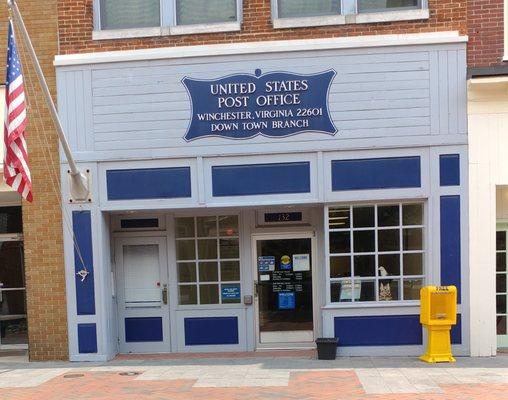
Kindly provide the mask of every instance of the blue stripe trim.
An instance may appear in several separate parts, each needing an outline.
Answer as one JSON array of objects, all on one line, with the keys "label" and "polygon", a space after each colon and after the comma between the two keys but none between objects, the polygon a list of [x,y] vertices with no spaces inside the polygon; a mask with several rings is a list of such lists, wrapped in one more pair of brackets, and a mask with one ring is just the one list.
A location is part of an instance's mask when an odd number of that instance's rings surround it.
[{"label": "blue stripe trim", "polygon": [[335,336],[339,339],[338,346],[382,346],[405,345],[418,345],[422,344],[422,327],[419,321],[419,315],[395,315],[391,316],[334,317]]},{"label": "blue stripe trim", "polygon": [[440,250],[441,272],[441,285],[456,285],[458,292],[458,302],[461,303],[461,231],[460,208],[460,196],[454,195],[452,196],[442,196],[440,199],[440,225],[441,245]]},{"label": "blue stripe trim", "polygon": [[440,186],[460,186],[460,154],[447,154],[445,155],[440,155]]},{"label": "blue stripe trim", "polygon": [[185,336],[185,346],[202,345],[234,345],[239,343],[238,326],[238,317],[210,317],[206,318],[184,318]]},{"label": "blue stripe trim", "polygon": [[283,194],[310,193],[310,162],[296,162],[292,163],[262,164],[244,165],[212,166],[213,197]]},{"label": "blue stripe trim", "polygon": [[126,342],[156,342],[163,341],[163,334],[162,317],[134,317],[132,318],[125,318],[125,330]]},{"label": "blue stripe trim", "polygon": [[96,323],[86,323],[84,324],[78,324],[78,350],[80,354],[84,354],[97,353],[97,344]]},{"label": "blue stripe trim", "polygon": [[368,159],[344,160],[336,160],[332,161],[332,191],[358,190],[399,188],[416,188],[421,187],[421,169],[420,156],[407,157],[382,158]]},{"label": "blue stripe trim", "polygon": [[106,173],[108,200],[133,200],[148,199],[171,198],[191,198],[191,176],[190,167],[177,167],[175,168],[156,168],[140,169],[108,170]]},{"label": "blue stripe trim", "polygon": [[[94,273],[92,237],[91,216],[91,211],[72,211],[73,228],[76,244],[74,251],[75,278],[77,315],[95,315]],[[83,281],[81,277],[76,274],[85,268],[89,273]],[[80,257],[77,249],[79,249]]]}]

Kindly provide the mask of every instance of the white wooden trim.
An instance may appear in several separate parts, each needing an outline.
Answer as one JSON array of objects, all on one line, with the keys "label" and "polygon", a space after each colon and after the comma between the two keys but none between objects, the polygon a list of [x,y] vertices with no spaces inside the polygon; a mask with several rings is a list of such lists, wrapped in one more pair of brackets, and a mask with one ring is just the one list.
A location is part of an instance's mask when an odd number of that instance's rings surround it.
[{"label": "white wooden trim", "polygon": [[467,36],[462,36],[456,31],[449,31],[445,32],[439,32],[393,35],[377,35],[316,39],[288,40],[222,44],[146,49],[62,55],[56,55],[54,65],[58,67],[65,66],[148,60],[184,58],[195,57],[270,53],[300,51],[375,47],[441,44],[464,43],[468,40]]},{"label": "white wooden trim", "polygon": [[169,34],[169,28],[155,27],[150,28],[135,28],[121,29],[99,30],[94,30],[92,33],[92,40],[100,40],[123,39],[131,38],[154,37],[161,36]]}]

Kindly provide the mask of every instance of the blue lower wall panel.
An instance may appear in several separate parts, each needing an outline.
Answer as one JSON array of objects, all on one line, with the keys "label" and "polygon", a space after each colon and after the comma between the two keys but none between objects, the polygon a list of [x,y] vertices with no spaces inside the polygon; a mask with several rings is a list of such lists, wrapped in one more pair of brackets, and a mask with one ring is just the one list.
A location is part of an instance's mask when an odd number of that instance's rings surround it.
[{"label": "blue lower wall panel", "polygon": [[440,186],[456,186],[460,185],[460,154],[445,154],[440,156]]},{"label": "blue lower wall panel", "polygon": [[78,324],[78,350],[80,354],[86,354],[97,353],[97,340],[96,323],[85,323],[83,324]]},{"label": "blue lower wall panel", "polygon": [[205,317],[203,318],[185,318],[184,322],[185,334],[185,346],[202,345],[232,345],[239,344],[238,323],[238,317]]},{"label": "blue lower wall panel", "polygon": [[440,249],[441,271],[441,285],[456,285],[458,292],[458,302],[461,303],[461,230],[460,207],[460,196],[454,195],[452,196],[442,196],[440,199],[440,230],[441,242]]},{"label": "blue lower wall panel", "polygon": [[191,176],[190,167],[175,167],[173,168],[157,168],[139,169],[109,170],[106,172],[108,200],[128,200],[186,198],[191,198]]},{"label": "blue lower wall panel", "polygon": [[358,190],[400,188],[417,188],[421,186],[421,165],[420,157],[416,156],[410,157],[402,157],[348,160],[338,160],[332,161],[332,191]]},{"label": "blue lower wall panel", "polygon": [[310,162],[295,162],[293,163],[257,164],[249,165],[240,165],[218,166],[212,166],[213,197],[229,196],[237,196],[258,195],[281,194],[310,193],[311,189],[310,176]]},{"label": "blue lower wall panel", "polygon": [[[73,230],[75,238],[74,254],[75,276],[77,315],[95,315],[94,276],[93,253],[92,240],[91,211],[72,211],[72,218]],[[81,276],[75,274],[84,269],[89,272],[83,282]]]},{"label": "blue lower wall panel", "polygon": [[162,317],[133,317],[131,318],[125,318],[125,332],[126,342],[154,342],[163,341],[163,334]]},{"label": "blue lower wall panel", "polygon": [[407,345],[422,345],[422,327],[419,321],[419,315],[395,315],[393,316],[380,316],[336,317],[334,320],[335,336],[339,339],[339,346],[384,346]]}]

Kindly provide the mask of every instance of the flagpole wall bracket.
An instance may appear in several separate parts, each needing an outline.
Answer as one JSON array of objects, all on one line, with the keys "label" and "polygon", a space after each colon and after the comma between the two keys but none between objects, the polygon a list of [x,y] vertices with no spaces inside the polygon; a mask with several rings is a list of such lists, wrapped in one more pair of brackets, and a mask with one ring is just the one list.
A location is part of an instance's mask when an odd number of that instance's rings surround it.
[{"label": "flagpole wall bracket", "polygon": [[90,171],[88,169],[82,172],[74,173],[70,170],[67,171],[69,183],[69,195],[70,193],[69,203],[91,203],[92,199],[90,195]]}]

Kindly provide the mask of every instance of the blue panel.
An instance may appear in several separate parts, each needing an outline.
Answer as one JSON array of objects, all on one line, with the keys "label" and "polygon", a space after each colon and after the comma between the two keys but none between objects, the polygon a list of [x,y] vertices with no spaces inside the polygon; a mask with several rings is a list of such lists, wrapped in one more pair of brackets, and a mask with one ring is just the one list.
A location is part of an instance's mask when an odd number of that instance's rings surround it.
[{"label": "blue panel", "polygon": [[383,158],[369,159],[345,160],[338,160],[332,161],[332,191],[357,190],[397,188],[416,188],[421,186],[421,174],[420,157],[416,156],[412,157]]},{"label": "blue panel", "polygon": [[74,250],[74,255],[75,273],[86,270],[88,274],[82,282],[82,276],[75,275],[77,315],[91,315],[95,314],[94,279],[93,252],[92,244],[91,215],[91,211],[73,211],[72,215],[73,223],[73,227],[76,243]]},{"label": "blue panel", "polygon": [[441,246],[440,250],[441,270],[441,285],[456,285],[458,292],[458,301],[460,304],[461,298],[461,235],[460,206],[460,196],[456,195],[452,196],[442,196],[440,200],[440,224]]},{"label": "blue panel", "polygon": [[207,318],[185,318],[184,324],[185,328],[185,345],[189,346],[196,345],[233,345],[239,343],[238,328],[238,321],[237,317],[211,317]]},{"label": "blue panel", "polygon": [[451,328],[451,340],[452,344],[462,344],[462,325],[461,314],[457,315],[457,324]]},{"label": "blue panel", "polygon": [[260,164],[246,165],[216,166],[212,168],[213,196],[237,196],[256,195],[279,194],[302,193],[310,193],[310,162],[296,162],[292,163]]},{"label": "blue panel", "polygon": [[191,176],[189,167],[181,167],[177,168],[154,168],[144,169],[110,170],[107,171],[107,191],[109,200],[125,200],[148,199],[171,198],[187,198],[191,197]]},{"label": "blue panel", "polygon": [[381,346],[404,345],[418,345],[422,344],[422,327],[419,321],[419,315],[408,315],[396,316],[377,316],[355,317],[338,317],[334,318],[335,335],[339,340],[339,346]]},{"label": "blue panel", "polygon": [[445,155],[440,155],[440,186],[456,186],[460,185],[460,158],[459,154],[447,154]]},{"label": "blue panel", "polygon": [[126,342],[156,342],[163,341],[163,334],[162,317],[134,317],[132,318],[125,318],[125,330]]},{"label": "blue panel", "polygon": [[85,324],[78,324],[78,349],[80,354],[97,353],[97,344],[96,323],[87,323]]}]

